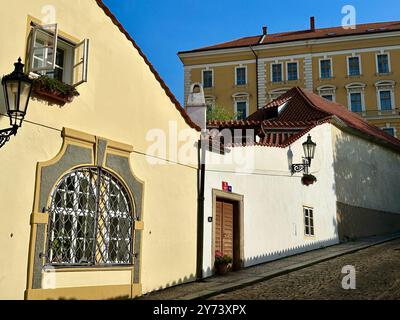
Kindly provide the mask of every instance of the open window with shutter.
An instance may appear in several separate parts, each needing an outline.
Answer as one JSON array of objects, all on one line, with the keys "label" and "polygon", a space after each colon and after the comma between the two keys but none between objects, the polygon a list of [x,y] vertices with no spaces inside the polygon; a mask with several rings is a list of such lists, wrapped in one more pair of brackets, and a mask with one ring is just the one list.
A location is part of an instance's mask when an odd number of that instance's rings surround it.
[{"label": "open window with shutter", "polygon": [[87,38],[78,44],[64,37],[60,36],[57,24],[43,25],[32,24],[32,28],[30,36],[29,53],[28,55],[29,59],[28,65],[31,76],[40,76],[44,75],[58,80],[69,85],[78,86],[83,83],[87,82],[88,76],[88,63],[89,41]]},{"label": "open window with shutter", "polygon": [[43,26],[35,25],[32,30],[31,39],[30,62],[30,72],[44,72],[51,71],[55,69],[56,61],[56,55],[58,36],[58,31],[57,24],[53,24],[51,25],[45,25]]},{"label": "open window with shutter", "polygon": [[78,86],[83,83],[87,82],[88,60],[89,41],[90,40],[86,39],[74,47],[74,62],[72,76],[73,77],[72,81],[72,85],[77,86]]}]

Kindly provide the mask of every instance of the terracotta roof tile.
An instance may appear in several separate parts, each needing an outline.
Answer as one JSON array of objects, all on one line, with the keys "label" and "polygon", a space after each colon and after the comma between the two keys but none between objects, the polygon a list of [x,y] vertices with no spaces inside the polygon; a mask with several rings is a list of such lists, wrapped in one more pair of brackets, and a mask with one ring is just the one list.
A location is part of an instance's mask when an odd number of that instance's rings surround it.
[{"label": "terracotta roof tile", "polygon": [[355,29],[345,29],[341,27],[336,27],[315,29],[315,31],[305,30],[269,34],[264,37],[261,35],[246,37],[218,44],[197,49],[189,51],[179,52],[181,53],[198,52],[218,49],[222,49],[264,45],[302,40],[320,39],[327,38],[332,38],[344,36],[355,35],[369,34],[396,31],[400,31],[400,21],[393,21],[389,22],[383,22],[363,24],[357,25]]},{"label": "terracotta roof tile", "polygon": [[[234,129],[239,128],[245,129],[247,126],[256,128],[259,126],[259,133],[263,135],[262,141],[256,145],[282,147],[286,147],[301,137],[313,128],[323,123],[329,122],[333,123],[336,119],[340,119],[346,126],[355,130],[365,137],[373,138],[375,142],[379,143],[396,150],[400,152],[400,140],[389,135],[377,127],[370,124],[360,116],[350,111],[345,107],[339,104],[327,100],[309,91],[296,87],[284,94],[276,100],[286,103],[285,107],[279,114],[277,110],[281,104],[276,103],[269,104],[252,115],[248,119],[241,121],[216,122],[219,129],[226,128]],[[266,113],[275,109],[275,113]],[[273,118],[270,114],[274,114]]]}]

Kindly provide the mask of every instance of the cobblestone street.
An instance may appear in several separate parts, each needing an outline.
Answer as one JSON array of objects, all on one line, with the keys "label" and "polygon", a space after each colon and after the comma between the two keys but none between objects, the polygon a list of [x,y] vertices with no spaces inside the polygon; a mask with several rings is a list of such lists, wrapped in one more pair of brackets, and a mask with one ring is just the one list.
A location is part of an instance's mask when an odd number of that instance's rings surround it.
[{"label": "cobblestone street", "polygon": [[[307,299],[400,299],[400,239],[392,241],[351,254],[340,257],[303,269],[237,290],[212,297],[211,299],[236,300]],[[356,269],[356,290],[344,290],[341,285],[342,279],[346,275],[341,273],[342,268],[347,265],[353,265]]]}]

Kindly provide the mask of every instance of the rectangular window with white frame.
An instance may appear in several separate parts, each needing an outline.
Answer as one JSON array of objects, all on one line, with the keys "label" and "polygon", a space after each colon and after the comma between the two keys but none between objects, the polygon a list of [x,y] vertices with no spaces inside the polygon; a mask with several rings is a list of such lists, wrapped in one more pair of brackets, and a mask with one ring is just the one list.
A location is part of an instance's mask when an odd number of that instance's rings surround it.
[{"label": "rectangular window with white frame", "polygon": [[379,102],[379,109],[383,111],[388,111],[393,110],[393,104],[392,91],[390,90],[378,90]]},{"label": "rectangular window with white frame", "polygon": [[248,116],[248,102],[246,101],[236,101],[235,104],[235,112],[237,116],[237,120],[245,120]]},{"label": "rectangular window with white frame", "polygon": [[382,53],[376,55],[377,73],[380,74],[389,74],[391,71],[390,62],[390,58],[388,53]]},{"label": "rectangular window with white frame", "polygon": [[320,62],[320,78],[323,79],[331,79],[333,76],[333,70],[332,63],[332,59],[321,59]]},{"label": "rectangular window with white frame", "polygon": [[348,75],[349,76],[360,76],[362,73],[361,64],[361,60],[360,56],[349,56],[351,57],[347,57]]},{"label": "rectangular window with white frame", "polygon": [[312,237],[316,236],[315,235],[314,215],[314,209],[310,207],[303,207],[304,219],[304,232],[305,236]]},{"label": "rectangular window with white frame", "polygon": [[33,76],[46,76],[53,78],[70,85],[77,86],[87,81],[88,75],[88,66],[89,40],[86,39],[79,43],[74,43],[70,40],[59,36],[58,28],[58,24],[44,25],[40,25],[32,23],[29,37],[28,56],[29,61],[27,63],[29,73]]},{"label": "rectangular window with white frame", "polygon": [[356,113],[364,111],[363,110],[362,93],[360,92],[353,92],[349,94],[350,96],[350,103],[351,111]]},{"label": "rectangular window with white frame", "polygon": [[242,85],[246,85],[247,83],[247,67],[243,66],[240,66],[235,68],[235,84],[239,86]]},{"label": "rectangular window with white frame", "polygon": [[271,64],[271,81],[275,83],[284,81],[283,80],[283,64],[281,63],[275,63]]},{"label": "rectangular window with white frame", "polygon": [[290,81],[297,81],[299,78],[298,62],[287,62],[286,66],[287,70],[287,80]]},{"label": "rectangular window with white frame", "polygon": [[214,85],[214,78],[213,71],[212,69],[202,70],[202,78],[203,88],[212,88]]}]

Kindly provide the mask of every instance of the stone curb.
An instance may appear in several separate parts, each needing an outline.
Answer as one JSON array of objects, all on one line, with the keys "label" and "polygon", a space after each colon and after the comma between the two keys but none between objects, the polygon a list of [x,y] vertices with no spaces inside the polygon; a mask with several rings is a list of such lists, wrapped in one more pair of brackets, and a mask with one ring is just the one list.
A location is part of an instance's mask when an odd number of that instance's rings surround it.
[{"label": "stone curb", "polygon": [[232,283],[222,285],[218,288],[214,290],[203,290],[199,292],[179,297],[175,300],[202,300],[224,293],[239,289],[280,276],[299,270],[312,266],[316,264],[359,251],[400,238],[400,234],[396,234],[383,239],[374,241],[370,243],[356,246],[349,249],[330,254],[324,257],[318,258],[302,263],[297,263],[278,271],[272,271],[260,276],[253,276],[249,279],[240,280]]}]

